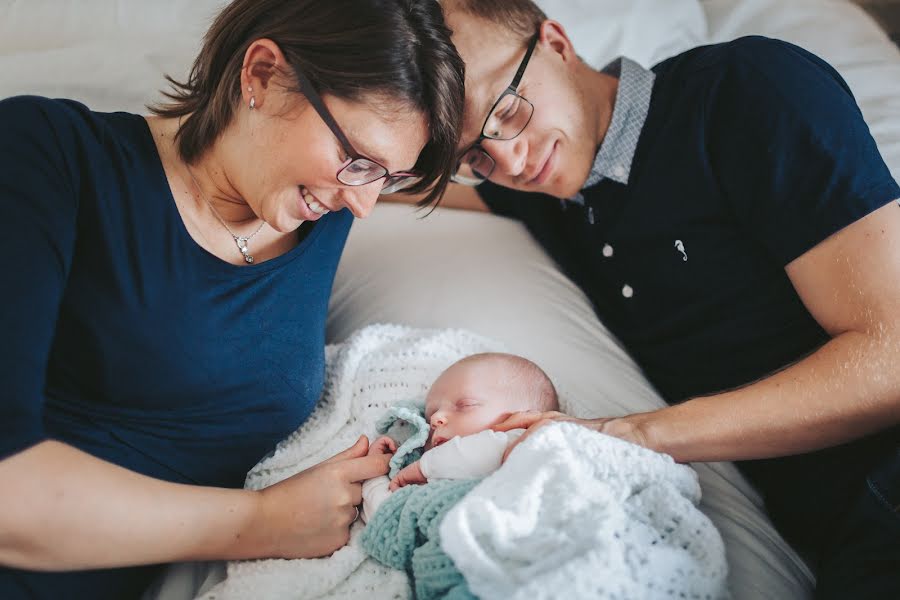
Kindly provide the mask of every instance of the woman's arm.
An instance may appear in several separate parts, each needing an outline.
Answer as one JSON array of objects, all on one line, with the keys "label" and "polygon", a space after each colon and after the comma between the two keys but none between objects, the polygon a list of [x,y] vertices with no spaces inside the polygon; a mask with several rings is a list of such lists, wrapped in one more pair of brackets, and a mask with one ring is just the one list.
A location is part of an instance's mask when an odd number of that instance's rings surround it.
[{"label": "woman's arm", "polygon": [[34,570],[67,570],[112,567],[190,560],[325,556],[345,544],[361,493],[359,481],[386,473],[389,455],[365,457],[368,443],[364,436],[353,447],[312,468],[259,492],[175,484],[147,477],[99,459],[58,441],[45,441],[0,462],[0,564]]}]

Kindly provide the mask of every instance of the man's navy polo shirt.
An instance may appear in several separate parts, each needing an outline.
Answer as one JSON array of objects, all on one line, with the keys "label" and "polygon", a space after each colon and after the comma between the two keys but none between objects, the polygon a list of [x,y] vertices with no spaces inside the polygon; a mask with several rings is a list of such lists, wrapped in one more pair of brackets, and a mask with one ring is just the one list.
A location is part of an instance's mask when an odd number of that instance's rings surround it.
[{"label": "man's navy polo shirt", "polygon": [[627,185],[606,178],[583,191],[584,207],[548,196],[513,191],[485,182],[477,190],[492,211],[522,220],[563,269],[588,295],[601,319],[626,346],[669,403],[750,383],[812,352],[830,338],[803,306],[783,267],[831,235],[900,196],[900,189],[885,165],[848,86],[830,65],[790,43],[750,36],[733,42],[694,49],[657,65],[650,108],[638,142]]}]

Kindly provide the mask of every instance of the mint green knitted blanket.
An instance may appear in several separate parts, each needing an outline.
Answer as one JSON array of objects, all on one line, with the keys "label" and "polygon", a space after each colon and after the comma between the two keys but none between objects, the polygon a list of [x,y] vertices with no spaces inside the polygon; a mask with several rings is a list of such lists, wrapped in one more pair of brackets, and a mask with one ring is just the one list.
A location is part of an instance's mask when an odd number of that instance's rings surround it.
[{"label": "mint green knitted blanket", "polygon": [[406,571],[413,581],[417,600],[440,598],[459,600],[474,598],[461,574],[452,561],[441,548],[439,528],[444,516],[462,497],[478,484],[480,480],[437,480],[426,484],[405,486],[392,494],[379,508],[363,533],[362,544],[368,554],[387,566]]}]

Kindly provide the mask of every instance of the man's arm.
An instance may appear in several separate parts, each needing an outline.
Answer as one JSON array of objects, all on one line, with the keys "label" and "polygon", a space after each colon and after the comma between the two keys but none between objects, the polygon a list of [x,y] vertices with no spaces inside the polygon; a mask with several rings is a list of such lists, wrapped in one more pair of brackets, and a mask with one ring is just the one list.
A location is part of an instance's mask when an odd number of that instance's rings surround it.
[{"label": "man's arm", "polygon": [[[489,212],[488,208],[479,196],[475,188],[458,184],[450,184],[438,204],[439,207],[485,212]],[[382,201],[397,203],[415,204],[423,199],[427,193],[417,194],[404,194],[403,193],[386,195],[381,197]]]},{"label": "man's arm", "polygon": [[601,426],[610,431],[636,429],[649,447],[672,455],[679,462],[753,459],[802,453],[840,444],[900,423],[900,318],[900,206],[894,201],[838,232],[790,263],[785,270],[809,312],[833,338],[816,352],[785,369],[745,387],[733,391],[693,399],[676,406],[606,422]]},{"label": "man's arm", "polygon": [[900,322],[895,316],[900,312],[900,206],[893,202],[838,232],[790,263],[785,269],[804,304],[832,339],[817,351],[785,369],[739,389],[694,399],[655,411],[616,418],[578,419],[558,413],[517,413],[493,428],[500,431],[526,427],[529,436],[536,428],[550,421],[568,420],[672,456],[677,462],[697,462],[757,459],[798,454],[834,446],[900,423]]}]

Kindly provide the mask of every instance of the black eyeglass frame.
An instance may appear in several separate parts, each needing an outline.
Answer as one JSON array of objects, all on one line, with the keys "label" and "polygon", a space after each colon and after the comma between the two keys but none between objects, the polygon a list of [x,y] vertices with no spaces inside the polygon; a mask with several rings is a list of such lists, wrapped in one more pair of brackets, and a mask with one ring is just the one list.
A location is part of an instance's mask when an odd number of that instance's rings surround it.
[{"label": "black eyeglass frame", "polygon": [[[456,180],[455,172],[458,172],[463,158],[473,150],[477,149],[484,153],[491,161],[491,167],[488,173],[484,176],[484,180],[488,179],[497,164],[480,142],[486,139],[493,139],[503,141],[515,139],[526,128],[533,116],[534,106],[530,101],[517,93],[517,89],[519,85],[540,37],[539,31],[530,40],[525,54],[510,84],[499,96],[488,112],[481,129],[478,139],[461,153],[456,165],[456,169],[452,179],[456,182],[466,184],[465,182]],[[485,134],[485,129],[496,108],[507,95],[513,95],[528,104],[532,108],[528,119],[519,131],[514,135],[508,138],[491,137]]]},{"label": "black eyeglass frame", "polygon": [[[351,186],[367,185],[383,178],[402,180],[407,179],[420,179],[423,174],[413,171],[400,171],[392,173],[382,164],[357,152],[333,116],[327,108],[312,83],[301,71],[297,70],[296,74],[300,90],[306,97],[321,118],[329,128],[342,146],[349,159],[336,173],[335,176],[339,183]],[[365,182],[350,183],[341,179],[341,174],[358,160],[364,160],[379,167],[383,170],[382,174]],[[381,193],[388,193],[409,187],[409,185],[385,191],[386,185]]]}]

